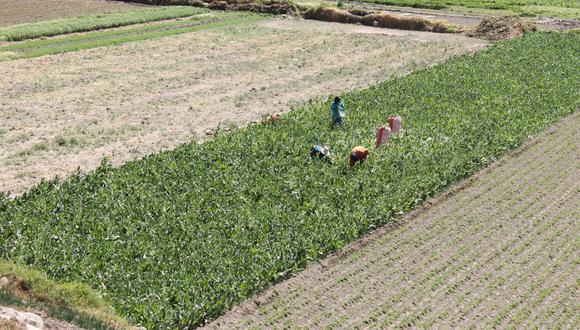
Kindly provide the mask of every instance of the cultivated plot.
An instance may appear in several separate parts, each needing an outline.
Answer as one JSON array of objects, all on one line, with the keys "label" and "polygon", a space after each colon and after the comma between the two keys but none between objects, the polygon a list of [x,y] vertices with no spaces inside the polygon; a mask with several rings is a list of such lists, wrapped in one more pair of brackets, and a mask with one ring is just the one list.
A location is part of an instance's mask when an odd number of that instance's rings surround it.
[{"label": "cultivated plot", "polygon": [[[388,225],[452,183],[469,176],[537,133],[579,108],[575,61],[580,45],[577,34],[533,33],[410,75],[342,95],[349,109],[344,127],[329,127],[329,104],[323,100],[300,106],[274,123],[250,125],[201,144],[191,143],[115,167],[105,164],[87,175],[75,175],[62,182],[49,181],[12,200],[0,194],[0,252],[3,259],[38,269],[57,280],[86,283],[99,290],[133,324],[156,329],[189,329],[206,323],[257,292],[302,270],[308,263],[342,247],[379,226]],[[345,161],[353,145],[372,145],[377,127],[386,123],[388,114],[395,111],[404,118],[404,133],[393,137],[386,148],[373,149],[367,162],[350,169]],[[328,141],[332,149],[328,162],[308,158],[309,146]]]},{"label": "cultivated plot", "polygon": [[119,1],[97,0],[0,0],[0,26],[34,22],[97,13],[119,11],[138,8],[143,6],[135,4]]},{"label": "cultivated plot", "polygon": [[573,0],[468,0],[361,0],[361,1],[420,8],[435,9],[440,9],[459,12],[478,13],[482,13],[498,15],[539,16],[557,17],[562,18],[580,19],[580,2]]},{"label": "cultivated plot", "polygon": [[220,126],[229,126],[257,119],[261,114],[288,111],[292,105],[317,97],[365,86],[440,62],[453,55],[474,51],[486,47],[483,41],[452,35],[402,31],[300,20],[267,20],[224,27],[204,29],[200,32],[72,53],[0,63],[0,191],[20,192],[46,178],[56,175],[65,176],[80,167],[84,170],[95,168],[104,156],[108,157],[116,164],[189,141],[195,136],[205,136],[204,129]]},{"label": "cultivated plot", "polygon": [[404,219],[408,223],[391,231],[383,229],[346,250],[342,255],[335,256],[311,267],[296,277],[273,287],[264,294],[248,301],[209,325],[208,328],[349,328],[404,328],[411,327],[441,329],[476,328],[546,328],[577,329],[580,321],[578,310],[579,253],[578,224],[580,209],[580,113],[576,112],[539,137],[458,187],[448,195],[442,197],[430,207]]}]

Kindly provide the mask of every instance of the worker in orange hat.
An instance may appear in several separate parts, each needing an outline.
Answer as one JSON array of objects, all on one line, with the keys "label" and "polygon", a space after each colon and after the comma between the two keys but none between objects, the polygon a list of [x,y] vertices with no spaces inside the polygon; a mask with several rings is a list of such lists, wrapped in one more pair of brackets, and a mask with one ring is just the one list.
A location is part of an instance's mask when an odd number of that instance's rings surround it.
[{"label": "worker in orange hat", "polygon": [[361,162],[362,163],[368,157],[369,151],[368,149],[362,146],[355,146],[351,151],[349,164],[352,168],[357,162]]}]

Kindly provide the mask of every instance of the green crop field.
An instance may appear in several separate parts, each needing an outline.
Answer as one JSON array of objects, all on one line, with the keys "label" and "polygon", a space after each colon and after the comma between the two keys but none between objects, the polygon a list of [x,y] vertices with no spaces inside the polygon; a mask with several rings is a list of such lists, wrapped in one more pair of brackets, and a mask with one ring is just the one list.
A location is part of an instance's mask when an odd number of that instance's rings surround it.
[{"label": "green crop field", "polygon": [[[315,260],[408,211],[454,182],[475,172],[560,118],[580,108],[580,82],[577,75],[580,49],[580,34],[533,33],[521,38],[497,44],[475,55],[461,56],[441,65],[383,83],[379,86],[343,95],[347,109],[346,125],[340,129],[330,129],[328,102],[317,101],[297,108],[275,125],[255,125],[223,134],[204,144],[192,143],[114,168],[105,164],[89,175],[74,175],[63,182],[45,182],[16,199],[0,198],[0,256],[19,264],[33,266],[58,279],[84,282],[104,293],[117,309],[136,323],[152,328],[192,328],[216,317],[232,306],[272,283],[280,281]],[[347,158],[351,147],[360,144],[368,146],[373,144],[378,125],[384,124],[389,113],[399,113],[403,118],[405,133],[392,140],[389,146],[372,152],[367,163],[348,169]],[[317,142],[331,147],[332,161],[327,163],[308,159],[308,149]]]},{"label": "green crop field", "polygon": [[580,19],[580,1],[574,0],[361,0],[367,2],[372,2],[393,5],[433,9],[445,9],[466,12],[487,12],[491,13],[498,12],[503,12],[506,14],[514,14],[524,16],[550,16],[564,18]]},{"label": "green crop field", "polygon": [[81,32],[125,26],[135,24],[190,16],[209,11],[204,9],[186,6],[172,6],[170,7],[156,7],[93,15],[47,21],[35,23],[29,23],[4,27],[0,28],[0,40],[15,41],[45,37],[77,32]]},{"label": "green crop field", "polygon": [[399,220],[400,226],[382,228],[318,263],[314,263],[299,274],[268,289],[264,293],[247,300],[210,324],[206,329],[280,329],[298,325],[303,329],[403,329],[578,329],[580,316],[574,303],[577,299],[579,250],[578,221],[580,206],[580,172],[578,168],[578,142],[580,138],[580,110],[563,119],[488,167],[448,190],[441,197],[429,201],[428,205]]}]

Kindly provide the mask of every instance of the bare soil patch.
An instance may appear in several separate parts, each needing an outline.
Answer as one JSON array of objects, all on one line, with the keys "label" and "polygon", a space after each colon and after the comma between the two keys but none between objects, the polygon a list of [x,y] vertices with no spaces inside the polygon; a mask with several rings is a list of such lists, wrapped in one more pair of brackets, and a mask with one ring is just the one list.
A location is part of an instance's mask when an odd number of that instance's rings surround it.
[{"label": "bare soil patch", "polygon": [[44,178],[67,175],[80,166],[83,171],[95,168],[106,155],[115,164],[175,146],[205,136],[204,131],[209,128],[243,124],[260,118],[262,114],[289,111],[292,106],[310,99],[362,87],[438,63],[451,56],[482,49],[487,43],[462,36],[386,29],[313,21],[277,19],[232,27],[205,30],[178,36],[32,59],[0,63],[0,191],[21,192]]},{"label": "bare soil patch", "polygon": [[474,30],[468,33],[469,36],[476,37],[488,40],[504,40],[523,36],[525,32],[531,29],[535,29],[535,27],[528,27],[517,18],[507,16],[509,17],[488,18],[484,19]]},{"label": "bare soil patch", "polygon": [[336,8],[324,7],[318,7],[307,10],[304,14],[304,18],[332,22],[336,22],[352,24],[361,24],[369,26],[408,30],[448,33],[456,31],[455,27],[450,26],[443,21],[437,21],[425,19],[424,17],[399,15],[387,13],[367,13],[363,11],[348,11]]},{"label": "bare soil patch", "polygon": [[344,6],[349,9],[357,9],[374,12],[383,12],[406,16],[417,16],[433,20],[443,20],[448,22],[454,24],[466,27],[470,27],[475,26],[480,23],[482,19],[486,17],[486,16],[455,13],[442,10],[435,10],[405,7],[395,6],[369,2],[346,1]]},{"label": "bare soil patch", "polygon": [[[484,14],[462,13],[443,10],[437,10],[418,8],[404,7],[366,2],[346,1],[345,8],[352,10],[361,10],[373,12],[381,12],[390,13],[403,16],[412,16],[421,17],[430,20],[442,20],[462,27],[466,30],[473,28],[480,24],[484,19],[497,16],[497,14]],[[572,19],[561,19],[546,17],[532,18],[521,17],[523,23],[533,23],[538,25],[538,28],[546,30],[566,30],[580,27],[580,21]]]},{"label": "bare soil patch", "polygon": [[401,219],[402,226],[381,229],[333,256],[313,265],[295,277],[246,302],[210,324],[207,328],[323,328],[367,329],[404,328],[460,329],[471,328],[577,328],[578,276],[579,272],[578,235],[578,218],[580,210],[580,149],[580,113],[575,113],[553,127],[545,133],[473,177],[457,185],[451,192],[429,202],[427,206]]},{"label": "bare soil patch", "polygon": [[18,24],[71,17],[106,12],[118,11],[135,8],[139,5],[117,1],[103,0],[0,0],[0,26]]}]

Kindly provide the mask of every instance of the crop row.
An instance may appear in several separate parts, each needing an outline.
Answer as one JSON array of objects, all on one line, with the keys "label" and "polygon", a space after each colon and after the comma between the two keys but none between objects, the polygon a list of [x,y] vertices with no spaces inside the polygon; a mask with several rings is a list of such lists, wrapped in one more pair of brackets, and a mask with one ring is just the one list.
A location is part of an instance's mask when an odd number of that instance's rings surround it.
[{"label": "crop row", "polygon": [[[84,282],[102,290],[118,309],[137,323],[153,328],[190,328],[200,325],[270,284],[281,280],[317,259],[407,211],[452,183],[473,173],[558,119],[578,109],[580,105],[577,55],[580,50],[580,34],[533,33],[519,39],[495,45],[480,53],[456,58],[442,65],[343,96],[347,109],[346,125],[339,129],[329,127],[328,102],[317,101],[297,108],[274,124],[254,125],[225,134],[218,133],[214,140],[202,144],[192,143],[114,168],[105,163],[89,175],[75,175],[64,181],[45,182],[15,200],[0,199],[0,234],[1,256],[16,263],[34,266],[59,279]],[[402,136],[393,138],[387,147],[371,151],[368,161],[351,169],[347,165],[347,158],[352,145],[373,145],[377,127],[385,122],[390,112],[403,116],[405,132]],[[308,149],[315,144],[329,144],[332,154],[330,163],[308,159]]]},{"label": "crop row", "polygon": [[76,32],[83,32],[149,22],[189,16],[207,12],[207,9],[184,6],[173,6],[169,7],[160,7],[137,9],[111,13],[90,15],[64,19],[17,25],[0,28],[0,40],[13,41],[20,41],[24,40],[58,35]]},{"label": "crop row", "polygon": [[[548,296],[570,299],[573,294],[569,287],[577,281],[573,275],[574,220],[574,200],[578,198],[575,187],[574,147],[579,116],[575,114],[558,125],[558,131],[552,129],[515,157],[508,157],[492,170],[481,174],[460,192],[435,205],[405,226],[387,234],[365,239],[364,248],[325,263],[328,267],[313,266],[289,281],[273,287],[264,296],[260,295],[237,310],[211,324],[209,328],[232,329],[282,328],[286,325],[298,325],[302,328],[380,328],[411,327],[437,329],[442,328],[468,328],[476,325],[502,328],[507,326],[534,327],[529,324],[551,314],[541,311],[540,301],[549,304]],[[566,322],[566,317],[560,313],[553,322]],[[251,313],[239,313],[257,305],[257,309]],[[544,320],[537,327],[548,324]]]},{"label": "crop row", "polygon": [[102,31],[93,31],[88,33],[63,36],[58,38],[36,39],[0,47],[0,61],[12,60],[26,58],[31,58],[106,46],[118,45],[130,42],[152,39],[175,35],[213,28],[219,28],[234,25],[238,26],[242,24],[254,22],[262,19],[266,16],[241,12],[217,12],[210,14],[203,14],[195,15],[190,18],[177,21],[167,21],[127,28]]}]

